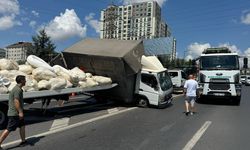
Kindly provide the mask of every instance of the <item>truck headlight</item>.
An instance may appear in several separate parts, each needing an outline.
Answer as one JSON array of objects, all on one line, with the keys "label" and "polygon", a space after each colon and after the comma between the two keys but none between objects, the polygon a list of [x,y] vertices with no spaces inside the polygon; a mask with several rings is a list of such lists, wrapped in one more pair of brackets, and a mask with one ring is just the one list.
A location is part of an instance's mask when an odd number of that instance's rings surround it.
[{"label": "truck headlight", "polygon": [[161,95],[159,95],[159,101],[161,102],[165,101],[165,96]]}]

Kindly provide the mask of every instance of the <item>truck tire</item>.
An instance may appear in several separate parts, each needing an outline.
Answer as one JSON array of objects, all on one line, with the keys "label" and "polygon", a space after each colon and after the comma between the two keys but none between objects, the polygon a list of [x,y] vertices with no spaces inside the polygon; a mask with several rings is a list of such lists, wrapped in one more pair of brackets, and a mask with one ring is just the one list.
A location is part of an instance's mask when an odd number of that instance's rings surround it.
[{"label": "truck tire", "polygon": [[235,98],[233,102],[235,102],[233,104],[237,106],[239,106],[241,101],[241,96],[239,96]]},{"label": "truck tire", "polygon": [[0,103],[0,129],[5,129],[7,125],[8,118],[7,117],[7,105],[5,106],[6,105],[1,105]]},{"label": "truck tire", "polygon": [[206,97],[203,96],[199,96],[198,98],[197,96],[196,103],[202,103],[204,98]]},{"label": "truck tire", "polygon": [[149,105],[149,103],[147,99],[143,97],[138,97],[138,101],[137,99],[138,103],[137,102],[138,107],[147,108]]}]

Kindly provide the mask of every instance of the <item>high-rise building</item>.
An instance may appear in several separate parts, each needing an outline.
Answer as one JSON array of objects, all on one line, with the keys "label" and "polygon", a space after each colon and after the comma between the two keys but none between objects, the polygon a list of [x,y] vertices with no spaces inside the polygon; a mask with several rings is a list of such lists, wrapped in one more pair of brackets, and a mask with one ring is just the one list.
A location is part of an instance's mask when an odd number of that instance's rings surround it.
[{"label": "high-rise building", "polygon": [[173,44],[172,53],[171,60],[176,60],[177,57],[176,52],[177,54],[176,50],[176,46],[177,42],[175,38],[173,40]]},{"label": "high-rise building", "polygon": [[4,49],[6,49],[6,58],[9,59],[17,61],[25,61],[27,57],[27,51],[32,45],[31,43],[27,42],[19,42],[8,46]]},{"label": "high-rise building", "polygon": [[152,2],[148,2],[136,3],[124,6],[119,6],[111,5],[107,8],[101,11],[101,26],[100,39],[113,39],[128,40],[151,39],[161,37],[167,37],[171,35],[168,25],[161,19],[161,8],[156,1]]}]

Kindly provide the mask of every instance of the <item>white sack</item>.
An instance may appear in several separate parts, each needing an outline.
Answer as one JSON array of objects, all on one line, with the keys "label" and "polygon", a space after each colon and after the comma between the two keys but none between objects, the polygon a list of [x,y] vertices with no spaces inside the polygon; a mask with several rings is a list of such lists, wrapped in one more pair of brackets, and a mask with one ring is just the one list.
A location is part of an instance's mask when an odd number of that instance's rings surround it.
[{"label": "white sack", "polygon": [[3,71],[0,72],[3,73],[4,72],[5,73],[4,77],[5,77],[11,81],[15,81],[16,77],[16,76],[21,75],[26,76],[28,75],[23,72],[16,70],[11,70],[7,72],[3,70]]},{"label": "white sack", "polygon": [[51,85],[49,81],[45,80],[42,80],[38,82],[38,90],[49,90],[51,87]]},{"label": "white sack", "polygon": [[78,86],[79,80],[80,79],[76,76],[72,76],[71,81],[71,82],[73,85],[74,86]]},{"label": "white sack", "polygon": [[34,55],[30,55],[27,57],[27,61],[32,67],[37,68],[42,67],[47,69],[51,71],[53,71],[53,68],[46,62],[40,58]]},{"label": "white sack", "polygon": [[53,68],[55,73],[59,76],[61,76],[67,80],[70,81],[72,80],[72,78],[69,71],[66,69],[58,65],[54,65]]},{"label": "white sack", "polygon": [[19,71],[26,73],[26,74],[30,75],[34,69],[33,69],[31,65],[19,65]]},{"label": "white sack", "polygon": [[58,71],[62,71],[68,74],[70,74],[70,71],[63,67],[59,65],[54,65],[53,68],[55,72]]},{"label": "white sack", "polygon": [[38,84],[36,80],[35,79],[34,80],[32,76],[28,75],[27,77],[26,75],[26,83],[24,87],[23,86],[23,90],[26,92],[31,91],[37,91],[38,89]]},{"label": "white sack", "polygon": [[74,86],[73,85],[70,81],[66,80],[67,81],[66,88],[70,88]]},{"label": "white sack", "polygon": [[80,87],[84,88],[89,87],[97,86],[98,84],[96,81],[91,78],[86,78],[86,81],[80,81],[79,83]]},{"label": "white sack", "polygon": [[86,73],[86,77],[88,78],[92,78],[92,74],[90,73]]},{"label": "white sack", "polygon": [[51,90],[53,90],[62,89],[66,87],[67,83],[66,79],[57,77],[58,78],[51,78],[49,81],[51,85],[50,91]]},{"label": "white sack", "polygon": [[51,78],[55,78],[57,75],[53,72],[45,68],[40,67],[35,69],[32,71],[32,74],[37,81],[39,82],[41,80],[50,80]]},{"label": "white sack", "polygon": [[86,74],[83,72],[85,71],[83,71],[77,67],[74,68],[70,70],[70,74],[74,77],[78,77],[79,81],[83,81],[86,80]]},{"label": "white sack", "polygon": [[7,77],[9,72],[8,70],[0,70],[0,75],[3,77]]},{"label": "white sack", "polygon": [[85,88],[89,85],[87,85],[87,81],[79,81],[79,87],[81,88]]},{"label": "white sack", "polygon": [[10,82],[12,83],[8,86],[8,91],[10,92],[16,85],[16,84],[15,80],[14,82]]},{"label": "white sack", "polygon": [[3,85],[1,86],[0,87],[0,94],[7,94],[8,92],[8,88]]},{"label": "white sack", "polygon": [[93,76],[92,79],[93,79],[97,82],[99,82],[97,83],[101,85],[106,84],[111,84],[112,82],[111,78],[106,77],[102,76]]},{"label": "white sack", "polygon": [[5,86],[9,86],[11,83],[11,82],[8,78],[4,77],[1,76],[0,79],[0,86],[3,86],[1,85]]},{"label": "white sack", "polygon": [[6,59],[0,59],[0,69],[3,70],[18,70],[18,65],[15,61]]},{"label": "white sack", "polygon": [[[84,72],[77,70],[77,72],[73,72],[73,74],[71,70],[67,70],[67,69],[63,67],[58,65],[54,65],[53,67],[54,71],[58,76],[62,76],[63,77],[67,80],[71,82],[73,85],[71,86],[78,86],[79,79],[79,72],[80,74],[84,73]],[[80,76],[81,79],[82,77],[82,76]],[[84,78],[84,75],[83,77]]]},{"label": "white sack", "polygon": [[86,78],[87,86],[90,87],[97,86],[98,84],[94,79],[90,78]]}]

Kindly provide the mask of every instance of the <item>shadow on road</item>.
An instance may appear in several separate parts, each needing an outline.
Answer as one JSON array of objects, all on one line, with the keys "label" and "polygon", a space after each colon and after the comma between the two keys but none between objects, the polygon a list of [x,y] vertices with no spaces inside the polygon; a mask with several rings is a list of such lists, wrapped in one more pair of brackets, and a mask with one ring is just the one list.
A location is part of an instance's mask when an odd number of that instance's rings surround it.
[{"label": "shadow on road", "polygon": [[91,113],[103,110],[106,110],[114,107],[118,107],[116,106],[120,105],[113,102],[102,103],[92,102],[89,103],[85,101],[81,101],[74,104],[65,104],[65,106],[61,107],[54,107],[50,108],[45,111],[43,110],[45,109],[40,109],[39,107],[26,109],[25,112],[26,118],[25,116],[25,121],[26,125],[28,125],[43,122],[66,117],[70,117],[78,115],[83,114]]},{"label": "shadow on road", "polygon": [[45,137],[46,136],[39,136],[41,137],[36,137],[28,138],[27,140],[27,144],[23,145],[24,146],[17,145],[12,147],[6,148],[6,150],[10,150],[15,149],[20,147],[31,146],[35,146],[35,144],[39,142],[41,139]]},{"label": "shadow on road", "polygon": [[234,100],[236,99],[230,98],[202,98],[197,101],[198,104],[212,105],[216,105],[229,106],[239,106],[239,104]]}]

